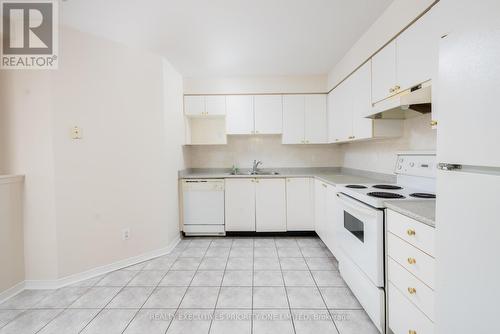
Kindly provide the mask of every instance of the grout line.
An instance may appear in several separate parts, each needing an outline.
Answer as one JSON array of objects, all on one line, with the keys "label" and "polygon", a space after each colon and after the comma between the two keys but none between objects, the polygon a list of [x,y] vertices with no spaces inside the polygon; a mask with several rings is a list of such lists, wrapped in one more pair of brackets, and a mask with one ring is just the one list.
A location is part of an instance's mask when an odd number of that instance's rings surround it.
[{"label": "grout line", "polygon": [[165,331],[165,333],[167,333],[172,324],[175,320],[175,318],[179,312],[180,306],[182,303],[193,281],[195,276],[198,271],[199,267],[200,267],[204,257],[208,251],[208,250],[213,242],[213,239],[211,239],[211,240],[205,251],[203,256],[195,271],[195,273],[191,279],[189,286],[187,286],[182,298],[181,299],[178,306],[177,307],[175,312],[174,313],[174,318],[169,324]]},{"label": "grout line", "polygon": [[[278,261],[280,266],[280,270],[284,286],[285,292],[286,297],[288,305],[288,309],[291,319],[292,325],[294,332],[295,334],[296,332],[295,323],[293,317],[292,311],[289,299],[287,286],[285,280],[284,281],[283,269],[281,265],[281,260],[278,253]],[[277,246],[276,248],[276,253],[277,251]],[[276,243],[275,241],[275,245],[276,247]]]},{"label": "grout line", "polygon": [[[139,313],[143,308],[143,307],[158,287],[162,281],[166,276],[177,259],[179,257],[177,256],[174,262],[170,264],[168,269],[167,269],[165,273],[158,282],[156,286],[154,286],[148,296],[137,310],[134,315],[127,324],[123,330],[122,333],[124,333],[130,325],[135,319]],[[143,288],[149,288],[150,286],[146,287]],[[141,270],[142,273],[145,270]],[[115,297],[113,299],[117,297],[115,295]]]},{"label": "grout line", "polygon": [[[340,332],[334,320],[332,315],[324,298],[319,287],[313,274],[311,270],[307,261],[305,261],[307,266],[309,270],[309,274],[310,274],[319,293],[326,308],[326,311],[330,317],[330,319],[332,322],[334,326],[337,331],[337,333],[341,333]],[[299,246],[299,249],[302,255],[303,255],[302,250]]]},{"label": "grout line", "polygon": [[127,282],[106,304],[83,328],[78,332],[81,333],[87,328],[89,324],[93,322],[102,311],[106,309],[106,305],[107,307],[115,297],[122,292],[125,287],[141,272],[136,272]]},{"label": "grout line", "polygon": [[223,271],[223,275],[220,283],[219,288],[218,294],[216,300],[212,314],[212,318],[209,326],[208,333],[210,333],[215,316],[215,313],[217,309],[217,306],[220,295],[221,292],[227,266],[229,260],[229,256],[231,252],[234,241],[233,239],[229,239],[231,240],[231,246],[229,247],[229,251],[228,255],[226,259],[226,263]]}]

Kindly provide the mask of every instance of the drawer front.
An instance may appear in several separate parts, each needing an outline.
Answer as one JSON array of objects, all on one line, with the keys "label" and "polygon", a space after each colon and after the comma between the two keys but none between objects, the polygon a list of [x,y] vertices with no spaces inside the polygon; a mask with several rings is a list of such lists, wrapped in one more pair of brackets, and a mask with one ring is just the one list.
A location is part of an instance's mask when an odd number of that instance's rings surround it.
[{"label": "drawer front", "polygon": [[434,290],[435,259],[431,257],[427,254],[409,244],[391,233],[388,233],[388,256],[394,260],[426,284]]},{"label": "drawer front", "polygon": [[435,229],[422,223],[391,210],[387,210],[387,230],[398,236],[409,243],[430,255],[434,257],[434,245]]},{"label": "drawer front", "polygon": [[428,318],[415,306],[402,295],[392,283],[389,283],[389,328],[396,334],[434,334],[434,323]]},{"label": "drawer front", "polygon": [[408,299],[412,302],[428,317],[432,320],[434,320],[434,291],[427,286],[397,263],[393,260],[389,258],[388,273],[389,281]]}]

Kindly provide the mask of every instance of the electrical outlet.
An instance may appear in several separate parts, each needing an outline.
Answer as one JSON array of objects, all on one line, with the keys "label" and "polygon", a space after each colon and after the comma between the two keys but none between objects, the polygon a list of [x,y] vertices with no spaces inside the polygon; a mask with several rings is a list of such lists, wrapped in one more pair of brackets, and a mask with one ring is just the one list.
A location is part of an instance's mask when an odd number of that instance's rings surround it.
[{"label": "electrical outlet", "polygon": [[126,241],[127,240],[130,238],[130,230],[128,227],[127,229],[123,229],[122,232],[122,240]]}]

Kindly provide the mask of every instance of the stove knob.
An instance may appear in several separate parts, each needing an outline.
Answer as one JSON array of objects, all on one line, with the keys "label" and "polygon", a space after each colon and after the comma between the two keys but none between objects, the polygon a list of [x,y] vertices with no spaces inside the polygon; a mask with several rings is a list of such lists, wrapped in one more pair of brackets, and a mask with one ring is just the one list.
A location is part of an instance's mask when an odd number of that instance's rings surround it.
[{"label": "stove knob", "polygon": [[415,166],[414,162],[411,162],[410,165],[410,167],[414,167]]}]

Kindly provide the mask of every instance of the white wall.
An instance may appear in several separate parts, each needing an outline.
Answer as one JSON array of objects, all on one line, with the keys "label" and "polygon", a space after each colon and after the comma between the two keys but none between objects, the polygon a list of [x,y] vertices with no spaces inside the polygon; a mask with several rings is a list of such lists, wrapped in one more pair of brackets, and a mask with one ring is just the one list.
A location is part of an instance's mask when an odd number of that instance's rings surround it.
[{"label": "white wall", "polygon": [[254,159],[261,160],[264,168],[289,167],[333,167],[340,166],[341,160],[341,152],[338,146],[334,145],[281,145],[281,136],[228,136],[228,145],[204,146],[192,146],[186,147],[186,153],[189,158],[188,167],[195,168],[229,168],[234,164],[240,168],[251,168]]},{"label": "white wall", "polygon": [[330,89],[340,82],[390,40],[435,2],[435,0],[394,0],[384,12],[353,46],[340,61],[333,68],[329,73],[327,87]]},{"label": "white wall", "polygon": [[0,275],[0,302],[2,299],[2,292],[14,287],[25,280],[24,242],[22,212],[22,198],[23,178],[19,176],[0,176],[0,262],[1,266]]},{"label": "white wall", "polygon": [[26,275],[26,279],[57,279],[57,241],[54,192],[53,128],[51,72],[45,71],[1,71],[0,89],[3,95],[0,105],[3,116],[5,133],[2,139],[4,144],[4,173],[25,175],[24,201],[24,230]]},{"label": "white wall", "polygon": [[[8,121],[6,172],[26,175],[25,207],[24,213],[27,280],[52,280],[169,246],[178,237],[177,170],[184,168],[181,144],[183,140],[182,93],[182,78],[165,60],[153,54],[133,49],[65,27],[61,31],[60,68],[55,71],[12,71],[2,76],[1,87],[4,98],[0,103]],[[83,129],[83,140],[72,140],[69,133],[75,124]],[[122,241],[122,231],[130,227],[131,236],[128,241]]]},{"label": "white wall", "polygon": [[[59,276],[62,277],[168,246],[178,235],[177,210],[167,204],[177,200],[176,182],[178,168],[183,166],[176,146],[182,138],[178,133],[169,131],[174,127],[182,127],[178,118],[170,117],[175,111],[182,112],[178,101],[172,101],[176,95],[181,98],[182,81],[172,68],[158,56],[130,48],[70,29],[64,29],[62,35],[62,46],[59,69],[54,74],[54,134],[56,201],[59,265]],[[71,140],[69,133],[74,124],[80,126],[83,131],[83,140]],[[122,229],[130,229],[130,240],[122,241]],[[167,109],[176,106],[176,111]],[[167,85],[164,89],[164,78]]]},{"label": "white wall", "polygon": [[404,134],[401,138],[361,142],[356,142],[342,145],[342,166],[344,167],[371,171],[375,172],[392,174],[394,170],[396,153],[401,151],[432,150],[436,150],[436,131],[431,129],[430,125],[431,117],[429,114],[412,118],[404,121]]},{"label": "white wall", "polygon": [[325,93],[327,86],[327,75],[317,75],[315,76],[288,76],[266,77],[231,77],[209,78],[185,78],[184,83],[184,94],[243,94],[266,93]]}]

